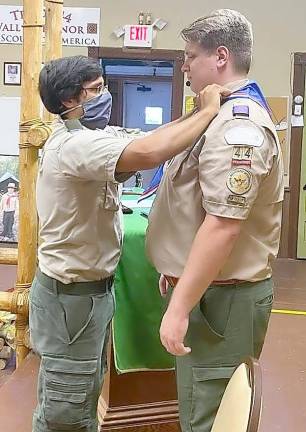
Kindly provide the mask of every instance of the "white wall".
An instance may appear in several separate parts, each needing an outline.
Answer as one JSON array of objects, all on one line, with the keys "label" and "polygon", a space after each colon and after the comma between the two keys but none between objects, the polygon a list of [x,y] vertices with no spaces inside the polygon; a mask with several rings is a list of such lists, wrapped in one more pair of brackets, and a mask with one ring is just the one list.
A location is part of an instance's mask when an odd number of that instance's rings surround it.
[{"label": "white wall", "polygon": [[[159,32],[154,43],[154,48],[177,49],[184,49],[184,43],[179,37],[179,33],[182,27],[193,21],[195,18],[209,13],[213,8],[230,7],[238,10],[245,14],[253,24],[255,39],[254,62],[251,75],[261,83],[267,96],[281,96],[290,94],[290,53],[300,51],[306,51],[306,27],[305,23],[306,11],[306,0],[296,0],[289,2],[282,2],[278,0],[260,1],[231,0],[230,2],[223,0],[195,0],[188,2],[181,0],[156,0],[152,2],[141,0],[114,0],[110,1],[92,0],[64,0],[64,6],[87,7],[100,7],[102,19],[101,24],[101,46],[116,47],[122,46],[122,40],[115,38],[112,34],[112,30],[119,25],[136,23],[139,11],[147,11],[152,13],[153,18],[160,17],[168,21],[168,25],[163,31]],[[21,46],[0,44],[0,95],[12,96],[19,95],[20,89],[16,87],[3,87],[3,61],[21,61]],[[87,54],[87,48],[64,47],[64,55]],[[23,4],[20,0],[0,0],[0,4],[17,5]]]}]

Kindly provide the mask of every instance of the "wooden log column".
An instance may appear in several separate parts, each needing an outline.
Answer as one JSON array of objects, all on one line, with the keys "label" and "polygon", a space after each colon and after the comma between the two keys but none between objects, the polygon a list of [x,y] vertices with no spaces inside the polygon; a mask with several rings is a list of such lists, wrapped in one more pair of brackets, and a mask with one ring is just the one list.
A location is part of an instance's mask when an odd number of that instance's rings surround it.
[{"label": "wooden log column", "polygon": [[[46,37],[45,56],[45,62],[58,58],[62,57],[62,33],[63,11],[63,0],[45,0],[46,19],[45,26]],[[45,108],[43,117],[45,121],[52,121],[55,115],[49,113]]]},{"label": "wooden log column", "polygon": [[[42,62],[43,12],[43,0],[23,0],[23,66],[21,95],[20,140],[19,167],[20,191],[19,202],[20,206],[19,221],[18,258],[17,281],[16,285],[17,291],[29,288],[35,274],[37,251],[37,230],[38,226],[35,196],[36,182],[38,167],[38,149],[29,145],[27,135],[32,122],[40,117],[40,100],[38,92],[38,80]],[[18,312],[16,324],[16,339],[17,367],[26,356],[28,351],[23,340],[27,324],[27,315]]]}]

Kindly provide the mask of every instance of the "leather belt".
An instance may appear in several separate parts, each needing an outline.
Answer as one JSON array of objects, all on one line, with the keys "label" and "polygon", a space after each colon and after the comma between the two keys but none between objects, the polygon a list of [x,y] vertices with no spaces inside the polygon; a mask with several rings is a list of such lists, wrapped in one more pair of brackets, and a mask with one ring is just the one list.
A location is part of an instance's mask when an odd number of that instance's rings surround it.
[{"label": "leather belt", "polygon": [[[211,282],[210,286],[223,285],[230,285],[239,284],[247,282],[248,281],[242,280],[234,279],[231,279],[227,280],[216,280],[212,282]],[[170,276],[164,275],[165,278],[171,287],[173,288],[177,285],[179,278]]]}]

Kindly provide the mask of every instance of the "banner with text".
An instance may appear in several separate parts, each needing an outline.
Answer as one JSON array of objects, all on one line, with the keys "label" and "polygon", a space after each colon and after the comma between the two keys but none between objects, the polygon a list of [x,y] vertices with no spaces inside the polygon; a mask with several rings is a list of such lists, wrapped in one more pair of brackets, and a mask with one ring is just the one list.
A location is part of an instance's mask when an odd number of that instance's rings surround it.
[{"label": "banner with text", "polygon": [[[63,16],[63,46],[99,46],[100,24],[100,8],[86,8],[64,7]],[[23,6],[18,6],[0,5],[0,44],[22,44],[23,38]]]}]

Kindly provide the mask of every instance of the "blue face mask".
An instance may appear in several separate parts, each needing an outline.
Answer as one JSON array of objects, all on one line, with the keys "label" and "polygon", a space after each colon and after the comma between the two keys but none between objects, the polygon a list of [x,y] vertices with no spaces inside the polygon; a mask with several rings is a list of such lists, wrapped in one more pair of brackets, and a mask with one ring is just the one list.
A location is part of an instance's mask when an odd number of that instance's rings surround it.
[{"label": "blue face mask", "polygon": [[81,124],[86,127],[90,129],[104,129],[109,122],[111,116],[112,102],[112,97],[110,93],[106,91],[87,101],[82,104],[84,115],[80,119]]}]

